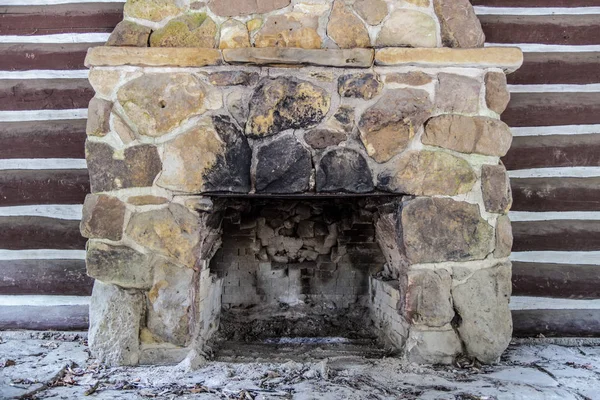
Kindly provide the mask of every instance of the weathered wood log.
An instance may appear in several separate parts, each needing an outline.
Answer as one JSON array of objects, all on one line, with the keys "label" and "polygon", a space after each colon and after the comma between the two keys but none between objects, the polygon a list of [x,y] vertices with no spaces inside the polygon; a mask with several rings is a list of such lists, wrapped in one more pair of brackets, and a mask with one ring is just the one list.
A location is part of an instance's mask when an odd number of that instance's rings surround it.
[{"label": "weathered wood log", "polygon": [[511,179],[511,185],[513,193],[513,205],[512,209],[515,211],[535,211],[539,212],[548,211],[600,211],[600,177],[584,178],[563,178],[555,177],[553,178],[543,178]]},{"label": "weathered wood log", "polygon": [[514,238],[513,251],[600,251],[600,221],[576,220],[553,220],[551,221],[531,221],[513,222],[512,226]]},{"label": "weathered wood log", "polygon": [[95,93],[87,79],[54,79],[32,80],[11,80],[0,80],[0,110],[30,110],[53,109],[70,109],[87,108],[89,102]]},{"label": "weathered wood log", "polygon": [[581,299],[596,299],[600,298],[600,265],[584,265],[539,263],[513,262],[513,295],[522,296],[545,296],[558,298]]},{"label": "weathered wood log", "polygon": [[36,249],[63,249],[80,250],[85,249],[86,239],[82,237],[79,231],[79,221],[73,220],[65,220],[45,217],[19,216],[13,217],[0,217],[0,246],[5,249],[15,250]]},{"label": "weathered wood log", "polygon": [[102,43],[79,43],[57,44],[39,44],[35,43],[27,44],[12,44],[0,43],[0,70],[16,71],[31,70],[66,70],[85,69],[84,61],[88,48],[103,45]]},{"label": "weathered wood log", "polygon": [[600,82],[600,70],[598,66],[600,63],[600,52],[552,52],[548,53],[542,52],[536,52],[534,53],[524,53],[524,62],[521,68],[507,77],[509,84],[586,84]]},{"label": "weathered wood log", "polygon": [[513,322],[514,328],[513,335],[517,337],[535,337],[541,334],[547,337],[556,336],[600,336],[600,310],[518,310],[512,311]]},{"label": "weathered wood log", "polygon": [[524,8],[537,7],[587,7],[600,6],[600,0],[471,0],[472,5],[477,6],[502,7],[520,7]]}]

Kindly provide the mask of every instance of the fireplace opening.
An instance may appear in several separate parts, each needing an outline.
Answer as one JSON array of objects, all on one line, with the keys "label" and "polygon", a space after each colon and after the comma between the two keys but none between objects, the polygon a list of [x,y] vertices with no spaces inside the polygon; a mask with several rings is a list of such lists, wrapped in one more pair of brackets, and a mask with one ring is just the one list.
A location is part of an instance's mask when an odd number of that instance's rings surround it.
[{"label": "fireplace opening", "polygon": [[[372,321],[373,303],[381,305],[381,300],[372,298],[383,294],[374,293],[372,280],[391,281],[392,275],[385,270],[386,258],[378,242],[375,222],[379,208],[394,201],[392,196],[380,197],[334,197],[326,199],[256,198],[215,198],[215,205],[221,212],[221,245],[210,260],[209,268],[221,287],[221,304],[217,330],[211,339],[211,347],[217,357],[244,353],[244,349],[261,347],[281,350],[281,346],[303,352],[313,347],[345,350],[361,348],[360,355],[383,356],[385,345]],[[261,353],[263,357],[269,352],[263,349]]]}]

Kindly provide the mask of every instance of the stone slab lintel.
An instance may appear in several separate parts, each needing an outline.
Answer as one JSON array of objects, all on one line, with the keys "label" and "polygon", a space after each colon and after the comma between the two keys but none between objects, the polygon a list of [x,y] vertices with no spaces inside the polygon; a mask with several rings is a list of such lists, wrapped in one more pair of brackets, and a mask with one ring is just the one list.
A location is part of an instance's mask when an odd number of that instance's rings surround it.
[{"label": "stone slab lintel", "polygon": [[199,67],[219,65],[222,64],[222,55],[220,50],[205,48],[147,48],[125,47],[113,47],[103,46],[89,49],[85,60],[85,67],[102,66],[122,66],[126,65],[158,67]]},{"label": "stone slab lintel", "polygon": [[466,67],[489,68],[501,68],[507,73],[511,73],[517,70],[523,64],[523,54],[520,48],[514,47],[490,47],[486,48],[461,49],[439,48],[432,49],[420,48],[385,48],[377,50],[375,54],[375,64],[379,66],[408,66],[431,67]]},{"label": "stone slab lintel", "polygon": [[223,50],[223,58],[227,63],[234,64],[275,65],[310,65],[349,68],[368,68],[373,65],[374,55],[374,49],[361,48],[340,50],[336,49],[310,49],[288,48],[240,48]]}]

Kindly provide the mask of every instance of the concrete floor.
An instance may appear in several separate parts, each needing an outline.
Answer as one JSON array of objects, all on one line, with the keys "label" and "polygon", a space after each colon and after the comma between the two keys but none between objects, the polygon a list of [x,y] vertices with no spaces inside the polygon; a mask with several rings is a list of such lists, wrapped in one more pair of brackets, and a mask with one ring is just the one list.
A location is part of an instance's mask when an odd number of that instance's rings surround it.
[{"label": "concrete floor", "polygon": [[239,362],[211,362],[194,371],[187,370],[183,365],[166,367],[106,368],[90,360],[84,333],[16,332],[0,332],[0,399],[22,398],[35,399],[175,399],[302,399],[334,400],[341,399],[442,399],[463,400],[486,399],[581,399],[600,399],[600,341],[580,339],[558,340],[520,340],[513,343],[499,365],[482,367],[465,362],[453,367],[423,367],[406,363],[394,358],[370,359],[354,356],[333,356],[320,361],[306,361],[250,362],[245,358]]}]

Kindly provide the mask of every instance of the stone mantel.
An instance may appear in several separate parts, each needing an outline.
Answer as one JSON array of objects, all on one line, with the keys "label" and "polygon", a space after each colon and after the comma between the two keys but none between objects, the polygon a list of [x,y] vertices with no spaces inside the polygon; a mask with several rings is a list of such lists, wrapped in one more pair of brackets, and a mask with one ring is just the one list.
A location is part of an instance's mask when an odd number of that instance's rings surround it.
[{"label": "stone mantel", "polygon": [[89,49],[85,62],[85,67],[112,67],[128,65],[150,67],[200,67],[241,64],[267,66],[299,66],[309,65],[325,67],[354,68],[370,68],[376,66],[410,66],[432,68],[460,67],[465,68],[498,68],[509,74],[520,68],[523,62],[523,55],[521,49],[514,47],[494,47],[467,49],[435,48],[397,48],[367,49],[363,48],[351,49],[311,49],[289,48],[244,48],[223,50],[200,48],[163,48],[111,47],[103,46]]}]

